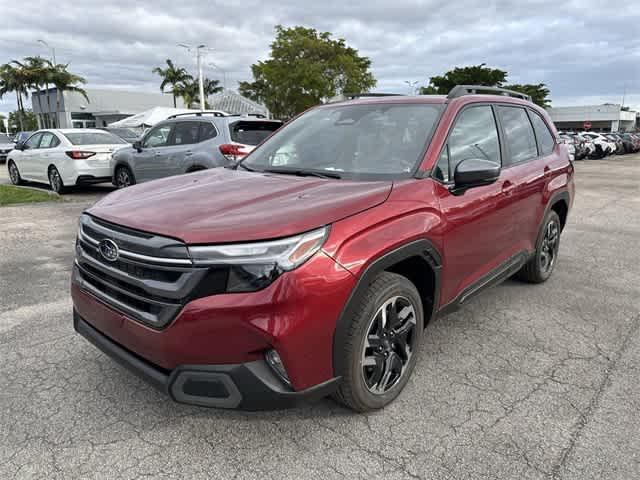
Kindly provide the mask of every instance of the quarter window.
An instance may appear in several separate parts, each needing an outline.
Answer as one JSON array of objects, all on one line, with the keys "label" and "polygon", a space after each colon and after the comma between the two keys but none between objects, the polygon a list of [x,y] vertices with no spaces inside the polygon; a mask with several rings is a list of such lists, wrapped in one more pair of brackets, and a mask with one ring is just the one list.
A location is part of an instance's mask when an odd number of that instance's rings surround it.
[{"label": "quarter window", "polygon": [[212,123],[206,122],[201,122],[200,124],[199,143],[216,137],[217,135],[217,131],[215,127]]},{"label": "quarter window", "polygon": [[153,128],[145,138],[142,147],[148,148],[166,146],[168,142],[169,135],[171,131],[172,125],[163,125]]},{"label": "quarter window", "polygon": [[531,119],[539,145],[541,155],[545,156],[551,154],[555,146],[555,142],[554,138],[543,119],[536,113],[529,111],[529,115]]},{"label": "quarter window", "polygon": [[476,106],[465,109],[461,112],[440,155],[434,175],[438,179],[444,182],[448,182],[453,180],[456,167],[461,161],[469,159],[479,159],[488,160],[500,165],[501,161],[499,139],[494,115],[491,106]]},{"label": "quarter window", "polygon": [[516,164],[537,157],[538,153],[533,128],[527,114],[525,109],[518,107],[509,107],[499,106],[499,110],[505,136],[505,142],[507,146],[509,155],[506,165]]}]

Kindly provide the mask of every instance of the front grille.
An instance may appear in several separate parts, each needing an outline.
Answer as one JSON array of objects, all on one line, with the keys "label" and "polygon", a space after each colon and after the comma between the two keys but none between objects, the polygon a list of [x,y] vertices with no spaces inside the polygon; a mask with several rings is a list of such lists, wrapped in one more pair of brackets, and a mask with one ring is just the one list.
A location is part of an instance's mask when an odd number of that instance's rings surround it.
[{"label": "front grille", "polygon": [[[209,268],[195,267],[192,263],[185,244],[173,239],[113,225],[85,214],[81,217],[76,249],[76,265],[74,269],[74,281],[83,289],[115,309],[136,320],[158,329],[166,326],[175,318],[185,304],[193,298],[223,291],[227,280],[220,275],[212,276]],[[114,261],[109,261],[103,257],[99,247],[100,242],[109,239],[119,247],[119,257]]]}]

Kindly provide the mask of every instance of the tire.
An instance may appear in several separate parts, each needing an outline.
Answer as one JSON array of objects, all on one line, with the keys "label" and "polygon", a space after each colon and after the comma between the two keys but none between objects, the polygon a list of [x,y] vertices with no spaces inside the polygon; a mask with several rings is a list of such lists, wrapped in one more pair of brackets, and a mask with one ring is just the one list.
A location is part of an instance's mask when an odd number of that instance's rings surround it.
[{"label": "tire", "polygon": [[114,176],[114,184],[118,189],[125,188],[132,185],[136,184],[135,178],[131,170],[128,166],[121,165],[116,168]]},{"label": "tire", "polygon": [[8,167],[9,176],[10,180],[13,185],[19,185],[23,183],[23,181],[19,172],[18,168],[15,164],[13,160],[9,160],[7,169]]},{"label": "tire", "polygon": [[[382,408],[394,400],[404,388],[415,366],[424,327],[424,313],[420,295],[413,283],[403,276],[388,272],[383,272],[378,275],[365,292],[346,335],[343,350],[340,354],[346,359],[345,371],[337,373],[343,378],[339,388],[333,395],[337,401],[358,412],[365,412]],[[387,314],[386,329],[381,328],[383,309]],[[396,328],[390,328],[395,320]]]},{"label": "tire", "polygon": [[555,267],[559,250],[561,227],[561,223],[558,214],[551,209],[546,215],[542,224],[536,243],[536,250],[534,254],[518,273],[517,277],[521,280],[531,283],[541,283],[546,281],[551,275]]},{"label": "tire", "polygon": [[68,189],[65,186],[56,167],[51,165],[48,172],[49,183],[52,191],[60,195],[66,193]]}]

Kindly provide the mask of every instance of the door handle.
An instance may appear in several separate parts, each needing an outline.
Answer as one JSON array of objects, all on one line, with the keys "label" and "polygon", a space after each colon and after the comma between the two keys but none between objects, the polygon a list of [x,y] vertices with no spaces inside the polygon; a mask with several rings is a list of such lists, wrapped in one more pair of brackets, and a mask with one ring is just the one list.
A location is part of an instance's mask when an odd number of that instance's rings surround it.
[{"label": "door handle", "polygon": [[185,154],[185,156],[189,156],[193,155],[193,152],[191,151],[186,151]]},{"label": "door handle", "polygon": [[512,194],[515,189],[515,184],[507,180],[502,185],[502,191],[505,195],[509,196],[512,195]]},{"label": "door handle", "polygon": [[154,156],[155,154],[155,156],[159,156],[162,154],[159,152],[155,152]]}]

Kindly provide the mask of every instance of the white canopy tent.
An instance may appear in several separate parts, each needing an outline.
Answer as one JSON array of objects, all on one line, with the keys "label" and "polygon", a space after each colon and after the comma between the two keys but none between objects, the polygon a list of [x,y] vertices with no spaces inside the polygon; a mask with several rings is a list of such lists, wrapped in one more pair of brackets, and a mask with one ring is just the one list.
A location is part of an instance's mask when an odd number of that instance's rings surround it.
[{"label": "white canopy tent", "polygon": [[164,120],[173,115],[184,113],[197,113],[198,110],[178,108],[162,107],[155,107],[151,109],[112,123],[108,125],[109,127],[124,128],[148,128],[163,120]]}]

